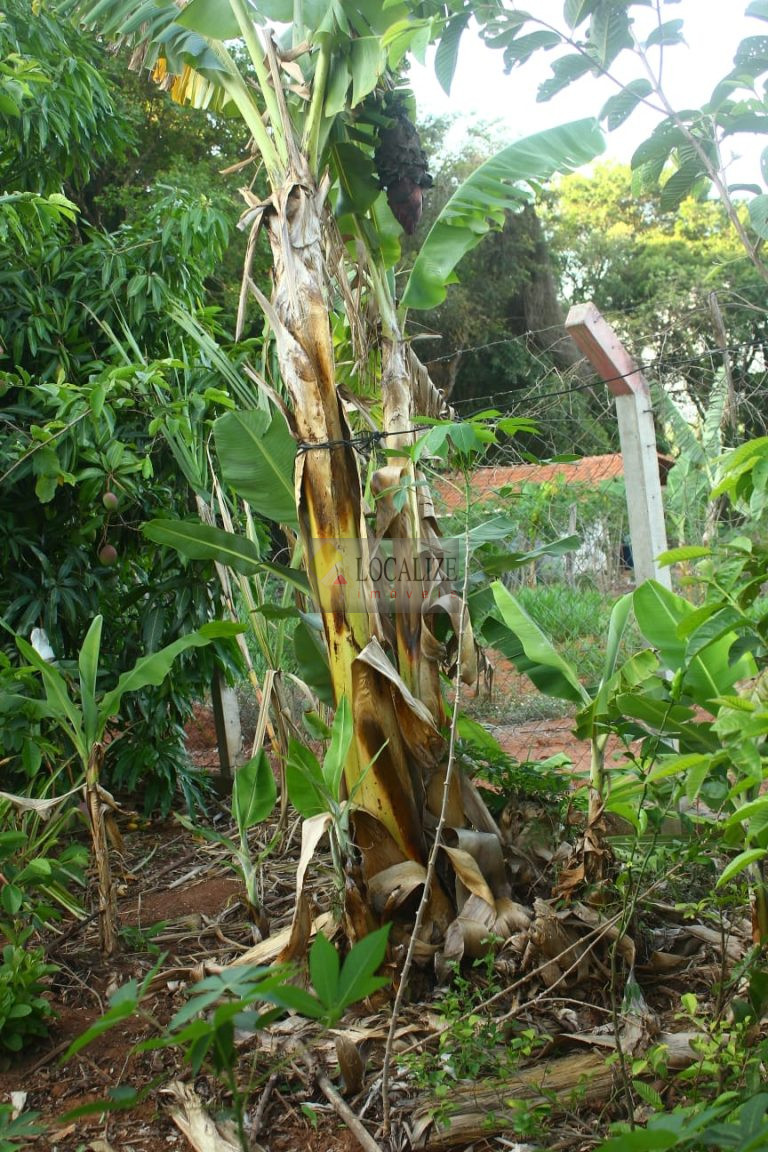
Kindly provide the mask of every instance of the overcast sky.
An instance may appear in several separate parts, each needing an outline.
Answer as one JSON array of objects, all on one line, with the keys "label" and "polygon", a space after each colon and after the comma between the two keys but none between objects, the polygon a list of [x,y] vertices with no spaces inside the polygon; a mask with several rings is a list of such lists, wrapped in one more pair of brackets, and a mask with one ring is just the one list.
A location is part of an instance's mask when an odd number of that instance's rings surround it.
[{"label": "overcast sky", "polygon": [[[450,97],[446,97],[430,69],[414,64],[411,72],[421,115],[459,114],[469,132],[474,119],[494,122],[503,141],[510,141],[567,121],[596,114],[606,99],[617,90],[608,80],[586,77],[574,83],[549,102],[536,103],[537,85],[550,74],[551,53],[541,53],[505,76],[501,52],[490,50],[468,32],[463,38],[459,62]],[[674,107],[697,107],[708,98],[716,82],[730,69],[737,44],[747,35],[768,34],[768,23],[743,16],[748,0],[672,0],[664,3],[663,19],[683,18],[686,44],[664,49],[664,86]],[[608,155],[627,162],[638,142],[647,136],[659,118],[638,109],[621,129],[607,135]],[[740,139],[735,145],[745,156],[728,174],[733,179],[759,181],[758,157],[767,140],[746,142]],[[532,0],[524,7],[561,28],[563,0]],[[627,62],[615,69],[624,82],[642,75],[639,63],[627,56]],[[638,9],[638,33],[647,35],[656,21],[652,10]]]}]

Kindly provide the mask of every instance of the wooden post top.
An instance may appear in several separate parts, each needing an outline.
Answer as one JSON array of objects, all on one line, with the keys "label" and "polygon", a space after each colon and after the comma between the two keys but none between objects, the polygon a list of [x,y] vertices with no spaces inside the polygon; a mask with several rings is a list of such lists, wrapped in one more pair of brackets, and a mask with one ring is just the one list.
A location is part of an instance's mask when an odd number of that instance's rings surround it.
[{"label": "wooden post top", "polygon": [[565,325],[577,346],[604,381],[614,396],[629,395],[644,397],[649,395],[648,385],[639,367],[623,346],[613,329],[592,302],[571,306]]}]

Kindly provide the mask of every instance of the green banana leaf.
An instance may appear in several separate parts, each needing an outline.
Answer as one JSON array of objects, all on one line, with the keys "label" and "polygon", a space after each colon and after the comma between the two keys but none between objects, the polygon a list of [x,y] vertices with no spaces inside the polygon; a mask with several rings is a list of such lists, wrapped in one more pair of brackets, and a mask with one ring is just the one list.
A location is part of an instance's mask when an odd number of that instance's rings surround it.
[{"label": "green banana leaf", "polygon": [[[623,668],[617,671],[617,665],[623,639],[632,607],[632,593],[627,593],[616,601],[611,612],[605,656],[600,680],[595,694],[588,706],[580,710],[577,716],[575,730],[579,738],[592,740],[597,736],[600,719],[608,712],[610,701],[622,679]],[[627,661],[628,666],[637,664],[635,655]],[[653,658],[648,669],[648,676],[656,663]]]},{"label": "green banana leaf", "polygon": [[584,119],[535,134],[506,147],[477,168],[452,196],[433,225],[415,261],[402,300],[404,308],[432,309],[444,300],[456,266],[465,254],[477,245],[486,233],[503,228],[506,211],[518,211],[534,198],[528,184],[546,180],[556,173],[572,171],[587,163],[604,151],[605,143],[596,119]]},{"label": "green banana leaf", "polygon": [[226,483],[259,514],[270,520],[294,526],[298,525],[294,487],[295,442],[282,415],[275,411],[271,413],[259,409],[226,413],[214,422],[214,436],[216,449]]},{"label": "green banana leaf", "polygon": [[295,628],[293,636],[294,652],[298,667],[298,675],[315,693],[320,701],[331,706],[334,702],[333,690],[326,648],[320,634],[303,620]]},{"label": "green banana leaf", "polygon": [[78,659],[80,686],[80,698],[83,717],[85,739],[88,747],[97,739],[99,718],[96,694],[103,616],[97,615],[92,622],[82,644]]},{"label": "green banana leaf", "polygon": [[268,756],[262,747],[256,755],[238,768],[233,781],[232,804],[232,813],[241,834],[265,820],[273,810],[277,795],[276,781]]},{"label": "green banana leaf", "polygon": [[216,621],[204,625],[197,631],[182,637],[157,652],[139,659],[132,669],[121,675],[115,688],[103,696],[100,706],[100,718],[104,728],[109,718],[118,712],[122,698],[126,693],[140,690],[148,685],[157,686],[163,682],[177,656],[192,647],[203,647],[217,639],[230,639],[239,633],[245,631],[246,626],[226,621]]},{"label": "green banana leaf", "polygon": [[293,738],[289,742],[288,756],[286,762],[286,786],[292,804],[303,818],[308,819],[330,809],[330,798],[323,777],[321,766],[312,752]]},{"label": "green banana leaf", "polygon": [[70,698],[67,682],[61,672],[44,660],[26,640],[17,635],[16,640],[17,647],[26,660],[41,673],[47,701],[53,717],[67,732],[83,762],[87,756],[87,748],[84,737],[81,713]]},{"label": "green banana leaf", "polygon": [[724,634],[717,632],[714,639],[701,649],[697,643],[697,628],[690,637],[685,637],[685,623],[690,615],[696,611],[693,605],[656,582],[649,579],[633,593],[635,617],[643,636],[657,649],[666,668],[673,673],[684,670],[684,689],[697,704],[706,707],[715,699],[727,694],[736,682],[756,674],[754,659],[746,652],[737,660],[730,662],[730,651],[738,636],[734,631]]},{"label": "green banana leaf", "polygon": [[353,719],[352,712],[347,696],[342,696],[337,707],[333,723],[331,741],[322,766],[322,774],[327,788],[334,799],[339,801],[341,797],[341,781],[350,745],[353,738]]},{"label": "green banana leaf", "polygon": [[483,634],[490,642],[512,661],[520,672],[528,675],[537,688],[547,695],[589,705],[590,696],[579,680],[575,669],[556,651],[551,642],[505,587],[497,580],[491,586],[495,602],[503,622],[489,618],[483,625]]}]

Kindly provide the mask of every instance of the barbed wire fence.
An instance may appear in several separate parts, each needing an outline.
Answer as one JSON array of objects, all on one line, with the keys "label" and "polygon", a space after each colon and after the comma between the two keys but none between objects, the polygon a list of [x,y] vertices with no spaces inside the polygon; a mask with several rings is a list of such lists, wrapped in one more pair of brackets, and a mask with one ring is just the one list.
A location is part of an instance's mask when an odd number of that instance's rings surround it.
[{"label": "barbed wire fence", "polygon": [[[605,382],[594,379],[585,361],[562,373],[536,348],[547,331],[505,338],[504,342],[525,340],[537,370],[524,387],[506,388],[504,380],[490,379],[481,394],[450,398],[456,420],[473,420],[480,412],[488,425],[498,427],[498,440],[471,470],[468,501],[456,476],[435,471],[429,481],[443,533],[459,532],[501,516],[508,526],[503,539],[493,545],[520,556],[568,537],[577,538],[572,548],[510,566],[501,577],[586,683],[597,681],[604,656],[610,610],[616,597],[634,586],[623,468],[614,401]],[[754,341],[701,345],[693,353],[649,355],[651,345],[666,347],[666,330],[643,333],[627,346],[651,385],[669,545],[700,543],[707,524],[708,495],[720,451],[756,435],[768,434],[766,354]],[[579,765],[588,752],[573,738],[573,707],[543,696],[498,652],[487,653],[490,674],[478,694],[466,693],[464,706],[498,736],[503,748],[518,760],[541,760],[562,750]],[[358,451],[363,462],[387,447],[387,434],[367,429],[344,440]],[[500,425],[523,418],[537,424],[537,434],[504,437]],[[724,361],[729,356],[750,367],[733,374],[720,409],[712,401],[723,394]],[[333,451],[338,443],[300,443],[300,452]],[[413,432],[424,436],[431,426],[416,421]],[[470,351],[483,351],[500,342],[495,341]]]},{"label": "barbed wire fence", "polygon": [[[526,453],[525,438],[502,439],[471,477],[470,522],[497,515],[507,516],[512,525],[506,547],[519,553],[575,535],[580,540],[572,552],[537,559],[505,574],[504,579],[556,646],[587,681],[597,679],[605,647],[610,609],[616,597],[634,586],[623,471],[613,399],[603,381],[587,380],[578,366],[565,375],[542,365],[542,374],[526,388],[505,390],[503,385],[484,394],[451,401],[460,420],[490,407],[502,421],[525,417],[537,422],[542,441],[560,444],[562,457],[533,463]],[[694,354],[649,356],[649,343],[665,333],[647,333],[628,346],[651,386],[669,547],[702,543],[715,530],[725,535],[736,526],[709,499],[721,454],[749,439],[768,434],[768,355],[759,340],[703,345]],[[500,734],[502,745],[518,759],[539,759],[562,750],[578,759],[585,754],[572,737],[568,708],[542,697],[499,653],[488,653],[494,668],[491,693],[467,700],[468,707]],[[438,505],[446,518],[461,516],[456,499],[447,498],[437,481]],[[606,451],[595,452],[595,423],[604,432]],[[585,410],[591,423],[582,425]]]}]

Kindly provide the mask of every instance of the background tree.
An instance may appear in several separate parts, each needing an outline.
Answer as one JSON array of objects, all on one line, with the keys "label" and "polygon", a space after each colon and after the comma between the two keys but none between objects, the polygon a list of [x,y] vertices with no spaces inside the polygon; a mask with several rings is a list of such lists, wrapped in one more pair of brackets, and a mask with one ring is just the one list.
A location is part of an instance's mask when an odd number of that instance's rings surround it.
[{"label": "background tree", "polygon": [[[541,225],[538,206],[507,214],[503,226],[465,256],[457,268],[457,281],[440,307],[411,318],[419,351],[434,378],[461,414],[488,407],[535,417],[539,411],[547,413],[538,431],[519,436],[519,449],[542,456],[577,450],[585,455],[615,450],[616,436],[612,420],[606,420],[603,389],[599,384],[594,394],[584,387],[593,377],[566,331],[559,284],[557,256]],[[440,119],[425,126],[424,141],[436,179],[425,200],[424,217],[417,237],[405,243],[406,262],[457,187],[497,146],[490,128],[478,130],[457,156],[445,152],[445,139],[450,123]],[[555,399],[538,399],[554,391]]]},{"label": "background tree", "polygon": [[574,174],[564,177],[548,200],[543,219],[568,304],[593,300],[616,327],[638,358],[658,362],[657,371],[682,398],[687,397],[703,417],[716,372],[724,367],[724,355],[719,349],[718,310],[722,316],[733,395],[729,419],[735,435],[763,434],[768,416],[761,401],[763,373],[762,351],[767,333],[763,281],[749,260],[723,206],[714,199],[687,197],[676,210],[664,209],[658,191],[651,189],[633,194],[631,168],[617,164],[601,164],[589,176]]},{"label": "background tree", "polygon": [[[201,432],[221,406],[219,379],[168,315],[175,304],[198,310],[216,300],[230,308],[240,285],[222,266],[239,208],[217,170],[239,156],[246,136],[240,126],[163,101],[145,79],[120,75],[114,58],[45,4],[31,21],[28,4],[11,0],[0,23],[0,135],[0,350],[0,547],[4,577],[0,591],[0,614],[26,637],[34,626],[44,628],[59,660],[75,656],[92,616],[105,615],[105,675],[116,673],[209,618],[218,606],[212,583],[189,581],[178,558],[149,546],[137,529],[161,507],[187,512],[191,493],[161,432],[159,416]],[[112,742],[107,765],[113,783],[142,788],[147,806],[170,806],[179,770],[185,778],[182,721],[210,681],[212,654],[183,660],[159,693],[139,693],[127,706],[130,740]],[[18,731],[3,744],[19,771],[35,769],[32,734]]]}]

